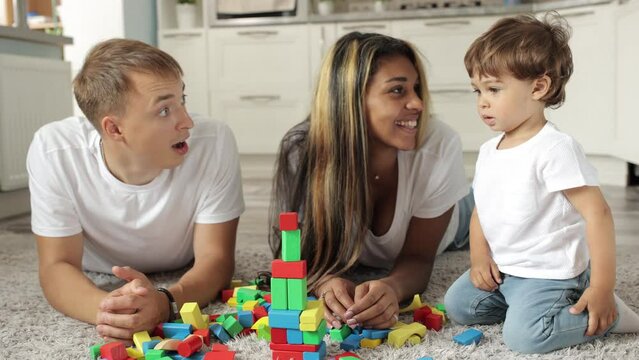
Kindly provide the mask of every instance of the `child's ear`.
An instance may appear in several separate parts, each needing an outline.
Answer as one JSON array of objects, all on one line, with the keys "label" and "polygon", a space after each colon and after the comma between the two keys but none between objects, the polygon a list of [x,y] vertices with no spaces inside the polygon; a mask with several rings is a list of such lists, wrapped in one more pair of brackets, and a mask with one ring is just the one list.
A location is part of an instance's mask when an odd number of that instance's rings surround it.
[{"label": "child's ear", "polygon": [[122,136],[119,124],[119,120],[116,116],[108,115],[101,119],[100,123],[102,134],[103,136],[111,138],[113,140],[118,141]]},{"label": "child's ear", "polygon": [[550,90],[551,83],[552,81],[549,76],[545,75],[534,80],[533,85],[533,91],[532,95],[534,100],[541,100]]}]

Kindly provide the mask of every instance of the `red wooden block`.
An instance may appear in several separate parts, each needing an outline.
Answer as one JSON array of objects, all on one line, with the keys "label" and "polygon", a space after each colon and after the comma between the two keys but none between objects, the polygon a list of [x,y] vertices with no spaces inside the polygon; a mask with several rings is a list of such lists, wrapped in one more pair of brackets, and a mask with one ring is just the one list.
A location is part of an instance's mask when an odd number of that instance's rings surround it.
[{"label": "red wooden block", "polygon": [[268,316],[268,312],[264,306],[257,306],[253,311],[254,319],[257,320],[263,317],[264,317]]},{"label": "red wooden block", "polygon": [[279,328],[271,328],[271,342],[277,344],[287,344],[287,329]]},{"label": "red wooden block", "polygon": [[222,302],[226,303],[232,296],[233,298],[234,289],[223,289],[222,292],[221,299],[222,297]]},{"label": "red wooden block", "polygon": [[203,344],[203,340],[200,336],[194,335],[190,335],[179,343],[177,350],[180,356],[185,357],[189,357],[193,354],[201,349]]},{"label": "red wooden block", "polygon": [[416,322],[424,323],[427,315],[431,314],[432,312],[430,307],[426,305],[422,307],[415,310],[414,309],[413,317],[413,321]]},{"label": "red wooden block", "polygon": [[212,352],[216,352],[217,351],[222,352],[229,351],[228,347],[226,345],[218,343],[212,345],[211,350]]},{"label": "red wooden block", "polygon": [[307,265],[306,260],[286,262],[280,259],[276,259],[272,261],[272,277],[274,278],[299,279],[304,279],[307,275]]},{"label": "red wooden block", "polygon": [[299,352],[318,352],[320,345],[298,344],[282,344],[270,343],[270,350],[288,351]]},{"label": "red wooden block", "polygon": [[345,352],[341,354],[335,356],[335,360],[338,360],[343,358],[344,357],[350,357],[348,356],[354,357],[360,359],[361,359],[358,355],[352,352]]},{"label": "red wooden block", "polygon": [[271,303],[272,303],[272,299],[271,294],[267,294],[263,296],[263,298],[266,302]]},{"label": "red wooden block", "polygon": [[159,323],[154,329],[152,333],[152,336],[160,336],[158,337],[164,338],[165,337],[163,331],[163,323]]},{"label": "red wooden block", "polygon": [[298,217],[296,212],[287,212],[285,213],[281,213],[280,216],[280,230],[282,231],[297,230],[298,228]]},{"label": "red wooden block", "polygon": [[280,351],[273,351],[272,354],[272,360],[303,360],[303,354],[302,352]]},{"label": "red wooden block", "polygon": [[425,319],[424,324],[428,329],[431,329],[436,331],[440,331],[442,328],[443,320],[441,316],[436,314],[432,314],[427,315]]},{"label": "red wooden block", "polygon": [[231,351],[213,351],[206,353],[202,360],[234,360],[235,358],[235,352]]},{"label": "red wooden block", "polygon": [[209,319],[210,323],[212,323],[216,322],[216,319],[221,315],[219,314],[211,314],[213,315],[209,315]]},{"label": "red wooden block", "polygon": [[244,328],[239,334],[239,335],[244,336],[248,336],[252,333],[256,331],[250,328]]},{"label": "red wooden block", "polygon": [[199,329],[194,331],[193,334],[196,335],[201,336],[206,346],[210,346],[210,329],[208,328],[204,329]]},{"label": "red wooden block", "polygon": [[117,342],[113,342],[100,346],[100,356],[106,360],[127,360],[128,356],[125,345],[123,343],[115,341]]}]

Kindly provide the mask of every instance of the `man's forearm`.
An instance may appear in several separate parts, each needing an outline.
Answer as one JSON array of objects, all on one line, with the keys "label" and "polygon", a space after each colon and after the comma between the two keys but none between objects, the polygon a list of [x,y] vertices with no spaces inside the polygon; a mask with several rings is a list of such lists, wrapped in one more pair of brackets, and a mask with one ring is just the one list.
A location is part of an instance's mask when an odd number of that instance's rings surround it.
[{"label": "man's forearm", "polygon": [[88,323],[95,324],[99,302],[108,294],[106,292],[96,287],[91,280],[86,277],[83,272],[72,265],[64,262],[59,262],[47,266],[39,270],[40,276],[40,283],[45,296],[49,302],[55,309],[64,314],[71,317]]},{"label": "man's forearm", "polygon": [[234,269],[234,259],[203,259],[199,262],[196,262],[193,267],[182,276],[178,282],[172,285],[169,289],[174,297],[179,309],[186,302],[197,302],[202,307],[207,306],[219,293],[223,289],[229,285]]}]

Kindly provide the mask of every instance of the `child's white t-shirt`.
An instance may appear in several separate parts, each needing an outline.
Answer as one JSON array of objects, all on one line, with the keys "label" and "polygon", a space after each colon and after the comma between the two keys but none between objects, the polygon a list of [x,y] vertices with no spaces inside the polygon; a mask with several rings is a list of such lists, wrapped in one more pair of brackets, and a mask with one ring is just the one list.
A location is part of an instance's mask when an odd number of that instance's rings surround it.
[{"label": "child's white t-shirt", "polygon": [[473,187],[476,207],[482,230],[490,246],[493,258],[501,272],[518,277],[552,279],[570,279],[580,274],[588,267],[589,255],[585,235],[585,221],[561,191],[577,187],[598,185],[596,170],[589,164],[582,148],[572,137],[559,131],[552,123],[548,122],[540,132],[524,143],[513,148],[498,150],[497,147],[503,135],[498,136],[483,144],[478,157]]},{"label": "child's white t-shirt", "polygon": [[184,266],[193,259],[193,232],[195,223],[208,224],[225,222],[240,216],[244,209],[239,162],[235,140],[229,128],[223,123],[195,119],[195,125],[188,140],[189,150],[182,164],[175,168],[163,170],[160,175],[148,184],[139,186],[122,183],[109,172],[101,155],[99,134],[87,119],[76,116],[48,124],[36,132],[27,157],[32,213],[32,229],[35,234],[45,237],[64,237],[84,233],[83,269],[87,270],[110,273],[112,265],[128,265],[144,272],[172,270]]},{"label": "child's white t-shirt", "polygon": [[[431,119],[428,124],[428,128],[423,145],[414,151],[398,151],[398,181],[396,205],[392,223],[388,231],[380,236],[376,236],[369,230],[358,262],[367,266],[391,269],[404,244],[411,217],[426,218],[434,218],[441,215],[452,207],[455,207],[448,226],[440,243],[438,254],[442,253],[453,241],[459,224],[458,211],[456,203],[469,192],[464,169],[462,148],[459,135],[447,125],[435,119]],[[424,238],[423,241],[432,241],[433,239]]]}]

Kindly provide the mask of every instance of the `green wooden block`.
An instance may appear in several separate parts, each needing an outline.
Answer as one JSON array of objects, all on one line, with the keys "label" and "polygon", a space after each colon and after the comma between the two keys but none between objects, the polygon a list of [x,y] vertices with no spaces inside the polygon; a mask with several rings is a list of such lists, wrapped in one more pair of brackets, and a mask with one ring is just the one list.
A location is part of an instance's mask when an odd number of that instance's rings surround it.
[{"label": "green wooden block", "polygon": [[435,308],[444,313],[445,315],[446,313],[445,305],[440,303],[438,304],[436,304]]},{"label": "green wooden block", "polygon": [[287,261],[301,261],[301,243],[300,230],[298,229],[296,230],[282,231],[282,260]]},{"label": "green wooden block", "polygon": [[91,359],[94,360],[95,360],[99,359],[101,355],[100,351],[100,347],[104,344],[98,344],[91,346],[89,350],[90,350]]},{"label": "green wooden block", "polygon": [[281,278],[271,278],[271,309],[284,310],[288,309],[287,279]]},{"label": "green wooden block", "polygon": [[183,320],[181,318],[177,318],[179,319],[175,319],[174,321],[171,322],[176,323],[183,323]]},{"label": "green wooden block", "polygon": [[257,300],[259,297],[259,292],[260,291],[251,289],[245,288],[239,288],[237,294],[237,298],[238,304],[243,303],[247,301],[253,300]]},{"label": "green wooden block", "polygon": [[260,299],[257,299],[259,305],[262,305],[267,302],[267,301],[262,298],[258,298]]},{"label": "green wooden block", "polygon": [[307,284],[307,278],[301,279],[287,279],[288,309],[291,310],[305,310],[307,306],[308,297]]},{"label": "green wooden block", "polygon": [[269,326],[265,325],[262,325],[258,328],[257,333],[257,338],[259,339],[263,339],[269,342],[271,342],[271,331]]},{"label": "green wooden block", "polygon": [[317,331],[302,331],[303,339],[303,343],[311,345],[317,345],[321,344],[326,333],[326,321],[323,319],[318,327]]},{"label": "green wooden block", "polygon": [[223,324],[226,319],[230,317],[236,318],[237,317],[237,313],[225,313],[227,314],[223,314],[219,315],[216,319],[216,322],[220,324]]},{"label": "green wooden block", "polygon": [[149,349],[145,354],[144,358],[147,360],[158,360],[164,357],[165,357],[165,351],[163,350],[153,349]]},{"label": "green wooden block", "polygon": [[231,337],[234,337],[238,335],[243,329],[242,325],[233,317],[231,316],[224,320],[222,327],[228,332]]},{"label": "green wooden block", "polygon": [[352,332],[350,327],[345,324],[344,324],[338,329],[334,328],[330,330],[330,339],[336,342],[341,342],[345,340],[351,333]]}]

